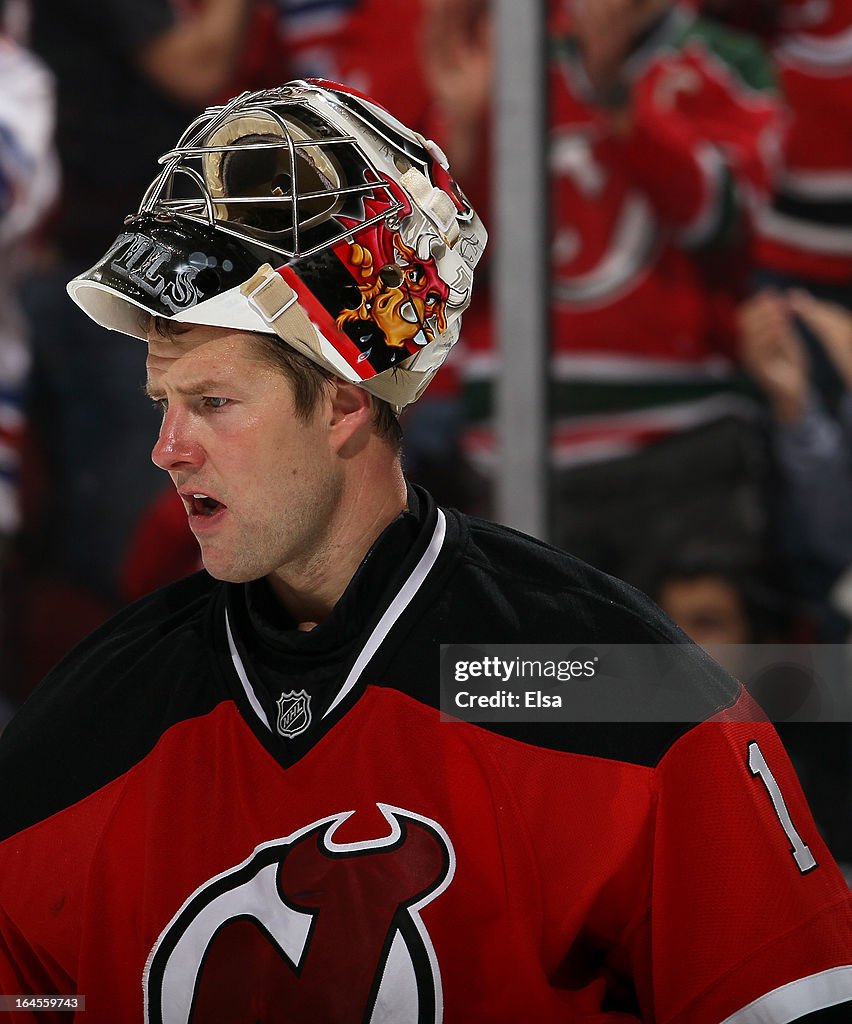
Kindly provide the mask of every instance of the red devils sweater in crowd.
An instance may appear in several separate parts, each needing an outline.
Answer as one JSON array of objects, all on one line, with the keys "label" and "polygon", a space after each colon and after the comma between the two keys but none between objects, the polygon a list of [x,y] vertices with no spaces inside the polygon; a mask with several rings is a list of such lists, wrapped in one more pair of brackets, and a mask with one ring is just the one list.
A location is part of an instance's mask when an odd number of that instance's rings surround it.
[{"label": "red devils sweater in crowd", "polygon": [[[553,420],[551,446],[555,465],[565,467],[625,455],[666,436],[752,407],[734,386],[735,309],[745,286],[745,240],[754,208],[768,201],[774,159],[779,149],[779,103],[768,58],[756,40],[676,7],[651,26],[624,66],[630,85],[630,129],[625,136],[614,130],[611,114],[593,102],[577,41],[570,37],[555,44],[551,63],[550,128],[552,336]],[[469,345],[464,369],[469,412],[475,422],[465,438],[469,455],[486,466],[493,451],[490,387],[498,366],[487,332],[466,332]]]},{"label": "red devils sweater in crowd", "polygon": [[773,41],[773,51],[790,116],[784,154],[784,165],[772,206],[759,219],[758,262],[766,267],[789,274],[831,283],[852,283],[852,63],[852,0],[785,0],[780,6],[779,31]]},{"label": "red devils sweater in crowd", "polygon": [[[47,678],[7,729],[0,744],[0,989],[3,996],[85,995],[85,1024],[264,1022],[564,1024],[753,1024],[848,1021],[852,1016],[852,918],[848,890],[815,828],[794,774],[771,725],[737,718],[739,687],[695,647],[683,647],[690,667],[681,684],[713,720],[694,724],[476,724],[442,720],[438,707],[439,643],[527,642],[687,644],[684,638],[643,595],[554,549],[503,528],[437,508],[424,492],[411,491],[411,507],[379,538],[328,620],[307,634],[293,629],[263,583],[228,586],[199,573],[136,603],[96,632]],[[21,1012],[9,1020],[68,1021],[73,1014]]]}]

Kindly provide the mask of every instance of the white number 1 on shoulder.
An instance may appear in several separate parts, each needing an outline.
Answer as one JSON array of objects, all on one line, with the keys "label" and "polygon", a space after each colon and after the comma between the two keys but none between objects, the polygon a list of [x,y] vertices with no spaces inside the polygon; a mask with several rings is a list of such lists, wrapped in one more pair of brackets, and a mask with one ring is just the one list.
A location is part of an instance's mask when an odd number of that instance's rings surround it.
[{"label": "white number 1 on shoulder", "polygon": [[757,742],[752,740],[748,747],[748,766],[753,775],[760,776],[768,792],[773,806],[782,827],[792,846],[791,852],[800,871],[804,873],[816,867],[816,861],[809,847],[805,844],[792,822],[786,803],[776,780],[771,771]]}]

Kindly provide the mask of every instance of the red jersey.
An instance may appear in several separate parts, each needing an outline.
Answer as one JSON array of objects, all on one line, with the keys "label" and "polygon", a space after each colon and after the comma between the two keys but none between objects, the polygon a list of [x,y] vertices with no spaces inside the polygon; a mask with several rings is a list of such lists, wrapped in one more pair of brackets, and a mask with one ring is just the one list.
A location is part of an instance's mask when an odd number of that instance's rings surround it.
[{"label": "red jersey", "polygon": [[[685,724],[620,723],[520,722],[481,724],[448,720],[438,710],[439,642],[686,643],[684,637],[639,593],[558,551],[502,528],[436,508],[424,492],[412,492],[411,508],[384,532],[329,618],[309,634],[290,627],[263,584],[225,585],[200,574],[142,600],[97,632],[49,677],[7,729],[0,746],[0,994],[86,996],[86,1024],[129,1022],[490,1022],[494,1024],[721,1024],[846,1020],[852,1007],[852,915],[847,887],[817,833],[792,770],[771,725],[744,719],[739,687],[694,646],[686,645],[683,688],[713,721]],[[20,1012],[15,1021],[68,1021],[69,1014]]]},{"label": "red jersey", "polygon": [[[626,138],[616,134],[606,113],[592,103],[579,49],[572,38],[557,47],[552,65],[550,154],[552,223],[552,376],[556,385],[552,445],[557,464],[566,465],[624,454],[664,436],[743,409],[744,399],[734,393],[735,309],[745,287],[745,236],[753,207],[768,199],[774,151],[778,149],[779,107],[767,58],[755,40],[672,7],[649,32],[625,64],[631,80],[631,128]],[[496,368],[491,350],[470,353],[467,370],[472,390],[490,380]],[[487,422],[468,436],[471,454],[486,454],[492,442]],[[486,406],[472,394],[472,407]]]},{"label": "red jersey", "polygon": [[831,283],[852,283],[852,82],[852,0],[826,0],[817,4],[801,0],[785,0],[781,10],[779,31],[773,42],[773,52],[791,119],[784,152],[784,165],[772,206],[760,216],[757,261],[763,266],[788,274]]}]

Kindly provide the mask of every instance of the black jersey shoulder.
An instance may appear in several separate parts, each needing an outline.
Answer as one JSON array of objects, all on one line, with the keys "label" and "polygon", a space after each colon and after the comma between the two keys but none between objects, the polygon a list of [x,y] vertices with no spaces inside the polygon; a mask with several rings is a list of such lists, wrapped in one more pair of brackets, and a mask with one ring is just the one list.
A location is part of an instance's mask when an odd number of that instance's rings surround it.
[{"label": "black jersey shoulder", "polygon": [[[603,645],[626,645],[646,651],[651,663],[665,651],[667,664],[677,663],[676,692],[631,688],[633,706],[624,706],[618,720],[539,723],[524,722],[491,724],[482,727],[542,747],[616,759],[649,766],[658,763],[670,746],[696,723],[732,706],[741,692],[739,684],[695,645],[645,594],[556,548],[504,526],[449,512],[448,553],[431,586],[414,602],[404,643],[398,648],[388,679],[406,678],[405,691],[432,706],[439,700],[436,679],[440,645],[462,645],[472,652],[487,644],[560,644],[573,650]],[[665,701],[663,706],[689,709],[680,721],[650,719],[649,701]],[[423,650],[429,656],[412,655]]]},{"label": "black jersey shoulder", "polygon": [[[544,642],[630,644],[653,643],[689,644],[689,640],[649,597],[625,582],[606,574],[568,553],[510,528],[470,517],[460,517],[467,528],[467,541],[458,553],[464,568],[457,581],[461,596],[466,598],[465,590],[475,590],[492,605],[501,607],[526,642]],[[486,627],[492,615],[486,610],[482,615],[482,625]]]},{"label": "black jersey shoulder", "polygon": [[138,600],[98,628],[48,674],[9,723],[0,740],[0,840],[84,798],[115,779],[148,754],[162,734],[177,722],[206,713],[226,696],[217,681],[215,638],[209,626],[210,608],[220,586],[205,573],[198,573]]}]

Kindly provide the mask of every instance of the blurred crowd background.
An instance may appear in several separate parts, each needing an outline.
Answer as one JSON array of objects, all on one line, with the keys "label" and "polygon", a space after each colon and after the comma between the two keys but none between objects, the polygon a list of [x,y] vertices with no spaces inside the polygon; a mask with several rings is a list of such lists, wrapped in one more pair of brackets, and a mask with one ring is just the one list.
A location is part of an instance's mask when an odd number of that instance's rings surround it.
[{"label": "blurred crowd background", "polygon": [[[548,33],[550,312],[550,536],[554,543],[646,590],[699,644],[820,643],[848,651],[852,625],[852,0],[535,0],[545,5]],[[143,396],[145,346],[92,325],[67,298],[64,284],[105,252],[155,174],[157,160],[197,112],[236,93],[302,77],[327,77],[362,89],[444,148],[456,176],[491,230],[492,243],[459,344],[425,397],[404,414],[406,469],[444,504],[492,517],[495,474],[500,473],[492,386],[500,373],[489,272],[496,246],[510,246],[493,221],[494,11],[488,0],[317,0],[5,0],[0,60],[0,726],[69,648],[125,603],[198,567],[196,547],[170,483],[149,461],[158,415]],[[820,824],[840,861],[852,863],[852,743],[848,724],[781,727]]]}]

